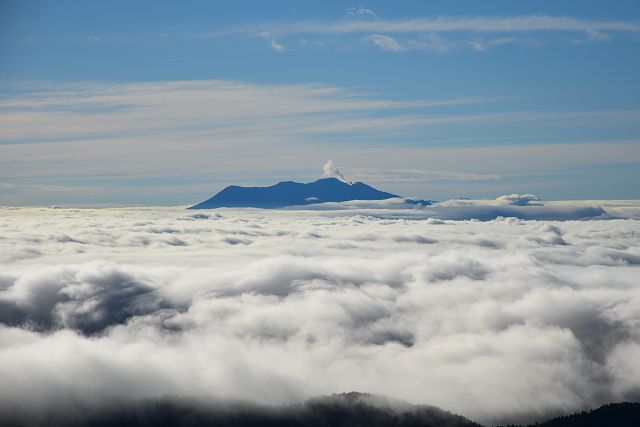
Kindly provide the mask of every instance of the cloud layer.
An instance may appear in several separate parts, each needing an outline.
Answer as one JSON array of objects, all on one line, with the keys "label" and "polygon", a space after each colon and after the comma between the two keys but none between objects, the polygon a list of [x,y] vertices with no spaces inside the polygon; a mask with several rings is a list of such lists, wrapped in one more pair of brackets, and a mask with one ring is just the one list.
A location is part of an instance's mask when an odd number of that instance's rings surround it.
[{"label": "cloud layer", "polygon": [[265,404],[294,403],[311,396],[348,391],[382,393],[414,403],[433,404],[483,422],[521,421],[640,396],[640,336],[639,241],[636,220],[546,222],[501,218],[489,222],[440,220],[388,219],[351,212],[251,211],[190,212],[167,209],[3,209],[0,219],[0,377],[0,405],[38,411],[53,405],[62,408],[117,400],[176,396],[201,400],[242,399]]}]

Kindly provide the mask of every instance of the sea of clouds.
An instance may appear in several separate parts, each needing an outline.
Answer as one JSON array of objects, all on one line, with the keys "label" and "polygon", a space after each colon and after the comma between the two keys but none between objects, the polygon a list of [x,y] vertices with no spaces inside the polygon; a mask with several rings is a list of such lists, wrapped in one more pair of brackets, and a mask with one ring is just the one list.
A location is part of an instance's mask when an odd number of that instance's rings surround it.
[{"label": "sea of clouds", "polygon": [[[287,404],[324,394],[354,391],[381,394],[415,403],[435,405],[484,423],[521,422],[623,400],[640,399],[640,241],[639,202],[541,204],[534,197],[511,197],[490,202],[460,201],[410,209],[401,205],[351,204],[307,210],[237,210],[191,211],[180,208],[64,209],[0,208],[0,410],[44,413],[51,407],[67,409],[166,396],[212,401],[237,399],[266,404]],[[581,220],[525,220],[514,217],[536,218]]]}]

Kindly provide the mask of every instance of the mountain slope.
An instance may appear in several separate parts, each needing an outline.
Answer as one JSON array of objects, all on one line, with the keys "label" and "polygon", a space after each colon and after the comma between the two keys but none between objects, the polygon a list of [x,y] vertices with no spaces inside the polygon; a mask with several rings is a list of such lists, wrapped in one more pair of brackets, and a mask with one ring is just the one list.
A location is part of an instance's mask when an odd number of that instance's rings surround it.
[{"label": "mountain slope", "polygon": [[538,423],[529,427],[603,427],[607,426],[624,427],[635,427],[640,426],[640,403],[623,402],[625,403],[614,403],[605,405],[597,409],[587,412],[583,412],[565,416],[558,417],[546,422]]},{"label": "mountain slope", "polygon": [[[351,392],[317,397],[301,403],[278,406],[269,406],[240,401],[201,402],[185,399],[166,397],[149,400],[103,402],[99,405],[81,405],[74,408],[53,406],[41,412],[35,412],[24,407],[0,407],[0,424],[4,427],[200,427],[208,426],[223,427],[231,426],[256,427],[352,427],[484,427],[464,417],[432,406],[411,404],[383,396]],[[617,403],[605,405],[595,410],[558,417],[546,422],[533,424],[528,427],[635,427],[640,425],[640,403]]]},{"label": "mountain slope", "polygon": [[290,181],[283,182],[267,187],[251,187],[229,186],[207,200],[189,208],[192,209],[210,209],[224,207],[242,207],[271,208],[329,202],[342,202],[352,200],[381,200],[400,196],[380,191],[361,182],[349,183],[333,178],[325,178],[309,183],[301,183]]},{"label": "mountain slope", "polygon": [[0,422],[3,427],[171,427],[308,427],[459,427],[483,427],[463,417],[431,406],[412,405],[384,397],[352,392],[314,398],[302,403],[282,406],[264,406],[247,402],[223,402],[208,404],[185,400],[163,398],[157,400],[130,402],[104,406],[96,409],[84,408],[69,413],[62,411],[55,412],[39,417],[28,415],[0,416]]}]

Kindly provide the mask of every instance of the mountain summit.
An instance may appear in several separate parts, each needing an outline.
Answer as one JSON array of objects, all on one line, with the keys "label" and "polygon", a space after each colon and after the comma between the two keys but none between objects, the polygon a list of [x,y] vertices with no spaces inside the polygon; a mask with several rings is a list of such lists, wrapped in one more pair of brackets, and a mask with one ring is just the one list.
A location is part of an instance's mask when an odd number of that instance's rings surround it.
[{"label": "mountain summit", "polygon": [[232,185],[227,187],[209,199],[193,206],[189,209],[209,209],[225,207],[277,208],[298,205],[305,205],[328,202],[341,202],[353,200],[380,200],[399,197],[393,194],[381,191],[361,182],[350,183],[334,178],[323,178],[310,183],[302,183],[290,181],[281,182],[270,187],[244,187]]}]

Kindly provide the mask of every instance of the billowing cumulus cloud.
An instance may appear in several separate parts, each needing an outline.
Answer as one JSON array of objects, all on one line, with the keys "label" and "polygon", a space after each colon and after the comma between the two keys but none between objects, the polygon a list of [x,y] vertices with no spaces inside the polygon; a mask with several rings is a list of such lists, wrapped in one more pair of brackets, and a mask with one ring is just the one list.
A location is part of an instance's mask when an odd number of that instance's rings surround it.
[{"label": "billowing cumulus cloud", "polygon": [[468,220],[479,220],[484,221],[491,220],[501,217],[511,217],[529,220],[557,220],[561,221],[600,218],[640,218],[640,209],[632,201],[629,206],[619,206],[615,204],[604,209],[600,204],[608,202],[570,201],[543,201],[533,195],[523,195],[513,194],[498,197],[494,200],[484,200],[454,199],[442,202],[437,202],[399,198],[369,201],[354,201],[338,203],[325,203],[314,205],[308,205],[291,208],[303,211],[311,210],[316,211],[324,211],[324,215],[350,215],[357,214],[388,218],[394,218]]},{"label": "billowing cumulus cloud", "polygon": [[496,200],[504,202],[513,205],[524,206],[532,204],[539,204],[540,199],[536,196],[531,194],[513,194],[507,195],[499,196]]},{"label": "billowing cumulus cloud", "polygon": [[[525,421],[637,397],[640,392],[640,288],[636,285],[640,266],[638,220],[534,221],[501,217],[489,221],[453,220],[443,213],[482,208],[533,210],[550,207],[513,204],[500,200],[483,203],[460,200],[421,209],[367,207],[309,211],[220,210],[189,213],[179,208],[102,209],[2,209],[0,226],[0,410],[20,408],[39,414],[49,408],[94,408],[117,402],[173,396],[209,403],[237,399],[263,404],[295,404],[312,396],[353,391],[386,395],[412,403],[435,405],[484,423]],[[628,202],[625,206],[605,205],[605,219],[637,212],[638,206]],[[402,215],[418,211],[422,216]]]}]

